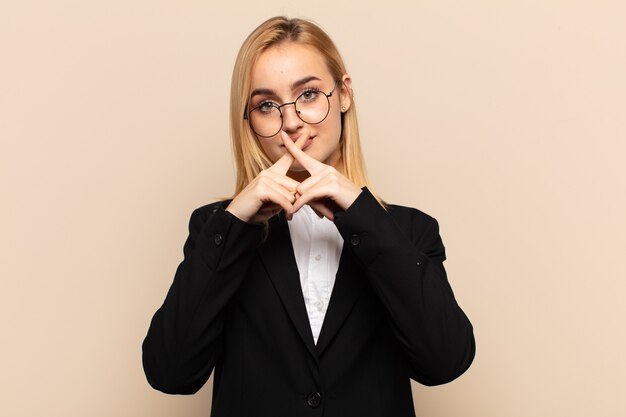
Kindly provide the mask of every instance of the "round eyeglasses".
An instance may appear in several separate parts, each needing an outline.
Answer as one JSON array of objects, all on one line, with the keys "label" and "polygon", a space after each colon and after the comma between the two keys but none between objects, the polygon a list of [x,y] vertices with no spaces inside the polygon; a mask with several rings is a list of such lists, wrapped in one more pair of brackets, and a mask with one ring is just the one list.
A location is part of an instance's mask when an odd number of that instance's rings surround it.
[{"label": "round eyeglasses", "polygon": [[336,83],[332,90],[327,94],[317,89],[309,88],[297,97],[295,101],[281,104],[266,100],[250,110],[246,110],[244,114],[244,119],[248,120],[250,127],[256,135],[265,138],[273,137],[280,132],[283,126],[283,116],[281,108],[285,106],[293,104],[297,116],[304,122],[308,124],[318,124],[324,121],[328,115],[330,110],[330,98],[333,94],[337,86]]}]

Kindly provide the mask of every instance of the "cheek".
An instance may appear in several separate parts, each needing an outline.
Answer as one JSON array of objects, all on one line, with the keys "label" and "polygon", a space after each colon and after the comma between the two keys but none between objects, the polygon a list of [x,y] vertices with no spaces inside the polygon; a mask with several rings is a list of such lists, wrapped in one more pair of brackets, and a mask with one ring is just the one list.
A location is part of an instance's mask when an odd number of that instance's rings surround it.
[{"label": "cheek", "polygon": [[262,138],[258,139],[261,148],[264,152],[270,159],[272,162],[276,162],[284,152],[284,148],[277,144],[275,142],[273,139],[268,139]]},{"label": "cheek", "polygon": [[327,133],[332,137],[333,141],[339,142],[340,140],[342,129],[342,123],[341,112],[336,112],[338,113],[333,113],[329,114],[326,126]]}]

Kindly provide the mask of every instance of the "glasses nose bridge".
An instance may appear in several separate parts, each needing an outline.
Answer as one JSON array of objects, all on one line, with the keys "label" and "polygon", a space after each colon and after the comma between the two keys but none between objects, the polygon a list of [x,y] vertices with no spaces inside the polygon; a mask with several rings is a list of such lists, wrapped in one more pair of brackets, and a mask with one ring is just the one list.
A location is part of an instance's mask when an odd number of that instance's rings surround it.
[{"label": "glasses nose bridge", "polygon": [[[281,120],[281,128],[289,131],[297,129],[304,121],[303,121],[297,108],[297,100],[281,104],[278,108],[280,114]],[[290,105],[293,105],[294,112],[293,114],[285,113],[283,108]]]},{"label": "glasses nose bridge", "polygon": [[285,107],[291,105],[293,105],[294,110],[297,116],[299,117],[299,112],[297,109],[297,104],[296,106],[297,100],[294,100],[294,101],[281,104],[278,108],[281,118],[284,118],[283,109]]}]

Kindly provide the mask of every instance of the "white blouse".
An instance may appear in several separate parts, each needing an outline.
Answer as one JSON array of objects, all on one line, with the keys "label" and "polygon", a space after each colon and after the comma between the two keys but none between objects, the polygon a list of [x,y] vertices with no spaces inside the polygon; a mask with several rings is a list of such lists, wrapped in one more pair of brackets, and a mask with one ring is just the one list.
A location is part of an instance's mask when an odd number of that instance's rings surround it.
[{"label": "white blouse", "polygon": [[315,343],[317,342],[331,295],[334,284],[343,245],[343,239],[333,222],[324,217],[320,219],[310,206],[306,205],[293,215],[292,220],[288,222],[292,244],[300,278],[305,304]]}]

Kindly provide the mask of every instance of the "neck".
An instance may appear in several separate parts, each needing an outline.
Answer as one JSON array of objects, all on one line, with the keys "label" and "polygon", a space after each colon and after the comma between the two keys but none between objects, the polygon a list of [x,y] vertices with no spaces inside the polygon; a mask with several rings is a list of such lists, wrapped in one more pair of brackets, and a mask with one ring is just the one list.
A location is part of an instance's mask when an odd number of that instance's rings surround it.
[{"label": "neck", "polygon": [[287,175],[291,178],[301,183],[305,180],[310,177],[310,173],[305,170],[301,170],[303,171],[288,171]]}]

